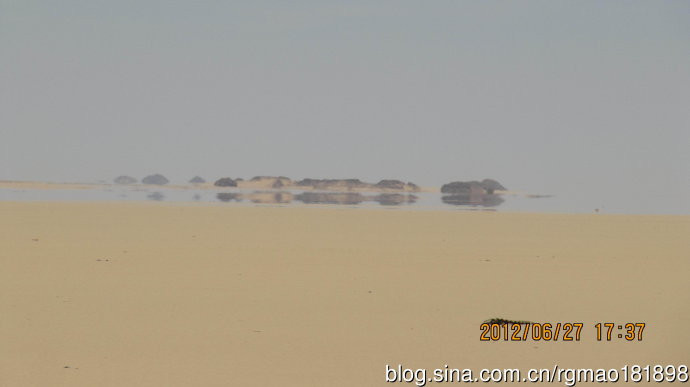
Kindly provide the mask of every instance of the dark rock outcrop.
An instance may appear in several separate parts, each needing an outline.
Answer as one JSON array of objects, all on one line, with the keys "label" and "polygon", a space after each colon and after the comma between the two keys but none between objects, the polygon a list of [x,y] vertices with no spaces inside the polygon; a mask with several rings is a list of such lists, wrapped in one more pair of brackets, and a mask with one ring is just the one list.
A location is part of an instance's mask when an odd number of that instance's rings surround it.
[{"label": "dark rock outcrop", "polygon": [[189,180],[189,183],[196,184],[201,184],[207,182],[203,178],[199,176],[196,176]]},{"label": "dark rock outcrop", "polygon": [[345,190],[360,189],[370,187],[370,184],[365,183],[358,179],[313,179],[307,178],[297,182],[296,185],[302,187],[311,187],[318,190],[347,189]]},{"label": "dark rock outcrop", "polygon": [[296,185],[302,187],[312,187],[320,180],[316,179],[306,178],[296,182]]},{"label": "dark rock outcrop", "polygon": [[485,319],[484,323],[491,325],[497,324],[502,326],[507,324],[511,324],[530,325],[535,324],[534,322],[523,320],[512,320],[500,318],[494,318],[486,320]]},{"label": "dark rock outcrop", "polygon": [[451,194],[465,194],[476,193],[481,191],[490,194],[497,190],[505,190],[507,189],[495,180],[489,179],[485,179],[482,181],[470,181],[464,182],[458,181],[446,184],[441,187],[441,192]]},{"label": "dark rock outcrop", "polygon": [[249,180],[253,182],[264,181],[270,180],[271,181],[276,179],[286,181],[291,181],[291,179],[287,177],[283,176],[254,176]]},{"label": "dark rock outcrop", "polygon": [[249,183],[252,183],[251,186],[257,187],[278,189],[283,187],[292,185],[293,183],[291,179],[287,177],[283,176],[255,176],[249,180]]},{"label": "dark rock outcrop", "polygon": [[488,191],[486,192],[492,193],[495,191],[499,190],[503,191],[507,190],[504,186],[497,181],[492,179],[483,179],[481,183],[482,187]]},{"label": "dark rock outcrop", "polygon": [[375,184],[364,182],[358,179],[319,179],[305,178],[293,184],[298,187],[311,188],[315,190],[336,191],[351,191],[355,190],[360,191],[410,191],[415,192],[419,191],[419,187],[412,183],[406,183],[399,180],[387,179],[382,180]]},{"label": "dark rock outcrop", "polygon": [[135,178],[128,176],[124,175],[116,177],[113,181],[117,184],[135,184],[138,182]]},{"label": "dark rock outcrop", "polygon": [[485,193],[486,190],[482,187],[481,183],[476,181],[462,182],[458,181],[443,185],[441,188],[441,193],[454,194],[468,194],[468,195],[472,192],[481,192]]},{"label": "dark rock outcrop", "polygon": [[492,207],[499,205],[505,200],[493,192],[497,190],[507,190],[501,184],[494,180],[490,179],[485,179],[482,181],[468,181],[464,182],[458,181],[446,184],[441,187],[441,192],[448,195],[442,197],[442,201],[447,204],[454,205],[462,205]]},{"label": "dark rock outcrop", "polygon": [[397,190],[401,190],[405,189],[406,184],[403,182],[399,180],[382,180],[375,184],[376,189],[377,188],[388,189]]},{"label": "dark rock outcrop", "polygon": [[237,187],[237,185],[236,181],[228,177],[224,177],[226,178],[221,178],[217,180],[214,184],[214,186],[223,187]]},{"label": "dark rock outcrop", "polygon": [[170,181],[162,175],[160,174],[155,174],[147,176],[141,180],[143,184],[154,185],[164,185],[166,184]]}]

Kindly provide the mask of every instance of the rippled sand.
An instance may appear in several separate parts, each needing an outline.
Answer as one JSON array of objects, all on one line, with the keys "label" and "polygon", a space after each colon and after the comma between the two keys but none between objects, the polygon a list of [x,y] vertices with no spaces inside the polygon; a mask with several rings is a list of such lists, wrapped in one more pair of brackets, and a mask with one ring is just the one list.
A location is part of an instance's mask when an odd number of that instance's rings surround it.
[{"label": "rippled sand", "polygon": [[[263,208],[153,203],[0,203],[0,386],[384,386],[385,364],[435,368],[554,367],[620,367],[626,364],[690,364],[690,243],[690,216],[573,215],[310,208]],[[581,342],[480,342],[480,322],[493,317],[548,322],[584,322]],[[642,342],[596,342],[594,323],[646,322]]]}]

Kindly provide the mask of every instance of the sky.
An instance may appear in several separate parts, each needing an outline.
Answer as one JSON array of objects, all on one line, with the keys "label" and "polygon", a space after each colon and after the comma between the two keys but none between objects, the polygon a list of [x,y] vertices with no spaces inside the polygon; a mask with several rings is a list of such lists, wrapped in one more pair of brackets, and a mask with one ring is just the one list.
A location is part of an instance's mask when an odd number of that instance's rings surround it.
[{"label": "sky", "polygon": [[284,175],[294,178],[359,178],[369,182],[392,177],[430,187],[458,180],[495,178],[512,190],[559,195],[612,207],[625,196],[624,212],[657,212],[661,203],[679,213],[690,213],[690,1],[406,1],[262,1],[0,0],[0,180],[31,180],[79,182],[109,181],[122,174],[138,177],[160,172],[174,182],[185,182],[196,174],[211,180],[224,176]]}]

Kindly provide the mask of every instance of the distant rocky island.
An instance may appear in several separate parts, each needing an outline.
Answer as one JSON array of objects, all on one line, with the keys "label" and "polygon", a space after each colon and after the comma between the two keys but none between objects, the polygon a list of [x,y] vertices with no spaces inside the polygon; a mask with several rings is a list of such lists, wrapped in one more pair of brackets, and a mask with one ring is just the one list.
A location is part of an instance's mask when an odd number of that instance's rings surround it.
[{"label": "distant rocky island", "polygon": [[492,179],[485,179],[481,181],[466,181],[468,182],[458,181],[446,184],[441,187],[441,192],[449,194],[469,194],[473,192],[479,194],[494,194],[495,191],[506,191],[507,189],[497,181]]},{"label": "distant rocky island", "polygon": [[114,183],[117,184],[127,185],[139,183],[137,179],[130,176],[122,175],[120,176],[119,176],[114,179]]},{"label": "distant rocky island", "polygon": [[[197,187],[235,188],[242,190],[259,190],[250,195],[228,192],[217,194],[220,201],[236,201],[247,199],[254,202],[283,203],[295,200],[305,203],[340,204],[355,204],[372,201],[387,205],[394,205],[417,202],[417,197],[411,194],[423,191],[417,184],[394,179],[384,179],[374,183],[365,182],[357,178],[339,179],[325,179],[307,178],[295,180],[285,176],[256,176],[246,180],[241,178],[221,177],[214,181],[212,185],[200,176],[195,176],[187,182]],[[501,204],[504,200],[500,195],[503,191],[507,191],[506,187],[494,179],[486,179],[479,181],[454,181],[443,185],[440,189],[443,202],[447,204],[492,207]],[[141,184],[164,185],[170,181],[160,173],[143,177]],[[137,179],[123,174],[114,179],[115,184],[137,184]],[[367,192],[379,192],[378,196],[367,196],[360,194]],[[294,191],[304,191],[296,195]],[[433,189],[426,189],[430,192],[437,191]]]},{"label": "distant rocky island", "polygon": [[208,191],[211,191],[211,197],[223,202],[245,202],[273,204],[282,204],[295,203],[332,205],[330,204],[353,205],[375,203],[388,206],[411,205],[429,205],[440,200],[443,204],[464,207],[464,209],[493,211],[493,207],[501,205],[505,200],[507,195],[531,198],[548,198],[552,195],[535,195],[517,191],[509,192],[503,184],[493,179],[458,181],[449,182],[439,187],[421,187],[414,183],[393,179],[384,179],[374,183],[366,182],[356,178],[338,179],[305,178],[300,180],[294,180],[285,176],[256,176],[249,179],[222,177],[215,180],[208,180],[198,175],[172,183],[160,173],[147,175],[140,180],[129,175],[120,175],[111,180],[114,184],[123,186],[124,190],[115,190],[103,181],[96,183],[52,183],[44,182],[0,181],[0,189],[6,188],[15,190],[38,189],[70,189],[77,190],[94,189],[103,191],[103,195],[111,195],[117,191],[119,199],[138,196],[138,192],[147,192],[147,200],[179,200],[186,191],[193,191],[193,200],[198,201],[209,197]]},{"label": "distant rocky island", "polygon": [[214,184],[214,186],[221,187],[237,187],[237,182],[234,180],[230,178],[226,177],[227,178],[221,178],[217,180]]},{"label": "distant rocky island", "polygon": [[481,181],[457,181],[446,184],[441,187],[441,193],[446,194],[441,198],[444,203],[452,205],[471,205],[489,207],[499,206],[505,200],[499,196],[495,191],[506,191],[507,189],[497,181],[492,179],[485,179]]},{"label": "distant rocky island", "polygon": [[166,177],[160,174],[152,174],[154,175],[149,175],[143,178],[142,181],[143,184],[154,185],[164,185],[168,183],[169,181]]},{"label": "distant rocky island", "polygon": [[256,176],[248,180],[234,179],[228,177],[220,178],[213,185],[220,187],[233,187],[253,189],[279,189],[312,190],[350,192],[364,192],[368,191],[387,192],[420,192],[420,187],[413,183],[398,180],[386,179],[382,180],[377,183],[368,183],[355,178],[347,179],[321,179],[307,178],[295,181],[285,176]]}]

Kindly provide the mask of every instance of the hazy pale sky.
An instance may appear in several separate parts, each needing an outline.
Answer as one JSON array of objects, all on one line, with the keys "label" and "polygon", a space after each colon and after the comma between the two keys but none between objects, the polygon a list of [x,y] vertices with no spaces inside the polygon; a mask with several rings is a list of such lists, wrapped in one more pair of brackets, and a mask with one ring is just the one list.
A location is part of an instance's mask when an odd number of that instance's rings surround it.
[{"label": "hazy pale sky", "polygon": [[139,177],[157,171],[180,183],[198,174],[212,180],[221,176],[286,175],[292,177],[355,177],[368,180],[395,178],[436,186],[449,181],[493,177],[512,189],[572,196],[574,201],[597,195],[604,206],[625,194],[630,206],[653,212],[658,201],[677,202],[678,213],[690,213],[690,4],[686,1],[318,1],[196,1],[0,0],[0,179],[66,181],[110,180],[121,173]]}]

